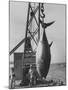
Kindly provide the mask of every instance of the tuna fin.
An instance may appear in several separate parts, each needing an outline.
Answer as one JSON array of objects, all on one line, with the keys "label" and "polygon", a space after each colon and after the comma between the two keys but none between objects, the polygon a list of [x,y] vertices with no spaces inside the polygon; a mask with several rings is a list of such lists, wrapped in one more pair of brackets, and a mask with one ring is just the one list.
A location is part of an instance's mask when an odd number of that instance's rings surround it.
[{"label": "tuna fin", "polygon": [[49,45],[49,47],[51,47],[53,42],[53,40]]}]

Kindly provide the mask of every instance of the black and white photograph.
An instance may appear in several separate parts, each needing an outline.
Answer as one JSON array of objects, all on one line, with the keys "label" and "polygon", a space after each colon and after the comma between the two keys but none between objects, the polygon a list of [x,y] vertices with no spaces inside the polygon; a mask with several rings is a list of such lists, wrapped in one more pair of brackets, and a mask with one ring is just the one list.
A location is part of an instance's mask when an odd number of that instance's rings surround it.
[{"label": "black and white photograph", "polygon": [[49,87],[62,86],[66,86],[66,4],[53,3],[41,2],[36,2],[18,1],[12,1],[10,0],[9,3],[9,88],[12,89],[28,88],[41,87]]}]

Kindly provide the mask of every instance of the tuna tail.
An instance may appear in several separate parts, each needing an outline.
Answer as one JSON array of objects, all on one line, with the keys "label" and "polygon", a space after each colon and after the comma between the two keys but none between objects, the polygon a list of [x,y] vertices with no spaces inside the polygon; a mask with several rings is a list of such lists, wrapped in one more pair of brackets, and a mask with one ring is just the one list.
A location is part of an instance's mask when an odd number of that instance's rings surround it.
[{"label": "tuna tail", "polygon": [[53,24],[55,21],[53,21],[49,23],[44,23],[44,26],[47,27]]},{"label": "tuna tail", "polygon": [[44,22],[40,20],[40,22],[43,28],[46,28],[54,23],[56,21],[49,22],[51,23],[42,23]]},{"label": "tuna tail", "polygon": [[51,47],[53,43],[53,40],[49,45],[49,47]]}]

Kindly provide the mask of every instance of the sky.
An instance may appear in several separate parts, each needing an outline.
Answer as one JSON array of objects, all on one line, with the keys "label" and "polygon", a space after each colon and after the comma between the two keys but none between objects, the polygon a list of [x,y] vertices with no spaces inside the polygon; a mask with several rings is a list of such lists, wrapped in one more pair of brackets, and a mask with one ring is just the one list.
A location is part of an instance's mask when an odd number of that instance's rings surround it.
[{"label": "sky", "polygon": [[[58,4],[46,3],[44,4],[45,12],[45,22],[48,22],[55,21],[55,23],[46,29],[46,33],[49,44],[52,40],[53,41],[53,45],[51,47],[51,63],[56,63],[65,62],[65,55],[66,57],[65,52],[65,30],[66,32],[65,26],[66,28],[65,22],[66,22],[65,20],[66,16],[65,18],[66,14],[65,16],[66,11],[65,13],[66,5],[64,4]],[[28,2],[12,2],[11,0],[10,5],[10,13],[9,11],[10,19],[9,23],[10,27],[10,41],[9,39],[10,47],[10,52],[25,36],[26,28],[27,14],[28,6]],[[23,44],[14,52],[23,52],[24,48],[24,44]],[[10,60],[13,61],[13,53],[10,57]]]}]

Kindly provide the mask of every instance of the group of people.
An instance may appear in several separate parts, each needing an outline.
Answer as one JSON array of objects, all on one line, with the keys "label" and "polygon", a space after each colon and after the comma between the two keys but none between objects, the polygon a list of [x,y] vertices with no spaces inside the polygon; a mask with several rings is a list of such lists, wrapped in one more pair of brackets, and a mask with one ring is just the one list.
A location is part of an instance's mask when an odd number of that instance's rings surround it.
[{"label": "group of people", "polygon": [[[33,67],[33,65],[30,65],[30,67],[27,74],[28,74],[27,77],[28,75],[29,82],[29,86],[33,86],[36,85],[37,81],[38,74],[37,73],[36,68]],[[15,77],[14,68],[12,68],[11,71],[12,71],[10,77],[10,88],[15,88]]]},{"label": "group of people", "polygon": [[29,77],[29,85],[31,86],[36,85],[38,76],[36,69],[31,65],[30,64],[30,68],[28,73]]}]

